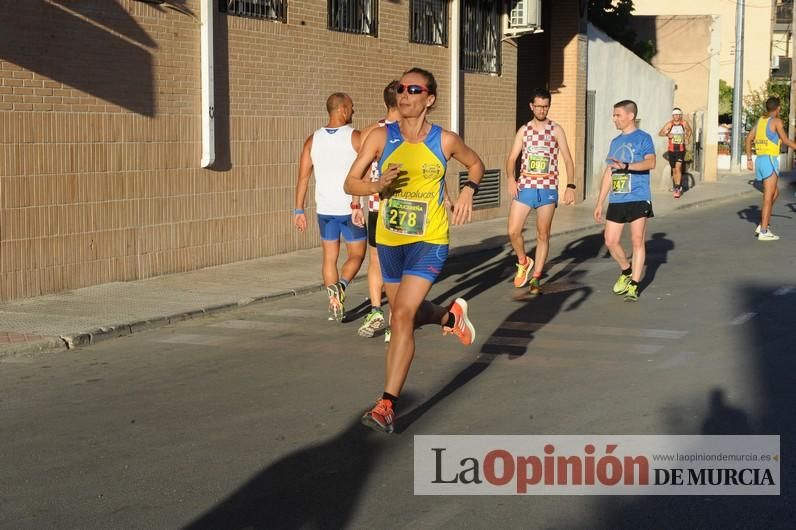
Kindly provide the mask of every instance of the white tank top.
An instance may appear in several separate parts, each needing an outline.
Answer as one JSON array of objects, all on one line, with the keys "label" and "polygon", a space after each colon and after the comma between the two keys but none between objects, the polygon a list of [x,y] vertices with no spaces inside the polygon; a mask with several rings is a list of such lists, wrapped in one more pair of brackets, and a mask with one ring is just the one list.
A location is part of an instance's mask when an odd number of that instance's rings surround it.
[{"label": "white tank top", "polygon": [[350,207],[352,197],[344,192],[343,187],[346,177],[356,157],[356,153],[352,145],[351,138],[354,129],[350,124],[337,128],[330,128],[322,127],[313,134],[313,141],[311,151],[311,157],[314,169],[316,209],[318,214],[327,215],[350,215],[352,211]]}]

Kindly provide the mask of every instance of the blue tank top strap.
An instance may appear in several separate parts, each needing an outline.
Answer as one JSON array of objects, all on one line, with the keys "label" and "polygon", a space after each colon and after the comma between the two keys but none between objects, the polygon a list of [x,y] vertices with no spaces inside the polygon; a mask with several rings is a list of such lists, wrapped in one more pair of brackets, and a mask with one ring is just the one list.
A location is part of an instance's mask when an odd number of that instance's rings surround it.
[{"label": "blue tank top strap", "polygon": [[399,122],[388,123],[385,127],[387,134],[386,140],[381,157],[378,163],[379,169],[380,171],[384,162],[392,153],[399,146],[403,143],[403,138],[400,132]]},{"label": "blue tank top strap", "polygon": [[447,167],[447,161],[442,148],[442,129],[439,125],[432,124],[432,127],[424,142],[425,144],[439,160],[444,167]]},{"label": "blue tank top strap", "polygon": [[765,129],[766,129],[766,135],[769,141],[776,144],[779,140],[779,136],[776,131],[772,130],[771,125],[772,122],[770,118],[767,121]]}]

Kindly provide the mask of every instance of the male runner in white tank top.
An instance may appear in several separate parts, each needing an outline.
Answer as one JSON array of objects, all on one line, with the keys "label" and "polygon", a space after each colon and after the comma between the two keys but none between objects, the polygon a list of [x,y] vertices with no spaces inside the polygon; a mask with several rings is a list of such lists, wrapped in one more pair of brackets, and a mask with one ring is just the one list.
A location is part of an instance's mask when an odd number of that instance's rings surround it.
[{"label": "male runner in white tank top", "polygon": [[[345,194],[343,184],[358,151],[362,135],[350,125],[354,111],[352,99],[346,94],[337,92],[330,95],[326,103],[329,120],[326,126],[318,129],[305,140],[300,159],[294,215],[294,225],[301,232],[306,230],[307,224],[304,207],[310,176],[314,169],[316,210],[322,245],[323,255],[322,274],[329,298],[330,319],[341,321],[344,316],[345,289],[360,269],[365,256],[367,235],[365,228],[361,199]],[[347,258],[339,274],[337,268],[341,234],[346,243]]]}]

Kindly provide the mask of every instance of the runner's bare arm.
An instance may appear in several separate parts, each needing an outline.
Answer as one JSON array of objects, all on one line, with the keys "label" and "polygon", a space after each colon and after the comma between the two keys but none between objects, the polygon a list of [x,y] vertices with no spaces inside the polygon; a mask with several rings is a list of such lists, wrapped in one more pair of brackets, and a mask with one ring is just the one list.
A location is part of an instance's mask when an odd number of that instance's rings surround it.
[{"label": "runner's bare arm", "polygon": [[777,119],[774,125],[775,129],[783,143],[792,148],[796,150],[796,142],[792,141],[788,136],[784,129],[783,121],[781,119]]},{"label": "runner's bare arm", "polygon": [[668,121],[662,128],[659,132],[659,136],[663,137],[668,136],[672,126],[672,121]]},{"label": "runner's bare arm", "polygon": [[517,131],[517,132],[506,162],[506,174],[509,181],[515,181],[516,179],[515,169],[517,160],[521,154],[524,134],[524,126]]},{"label": "runner's bare arm", "polygon": [[344,192],[353,195],[364,196],[379,192],[397,176],[397,169],[394,176],[389,171],[382,174],[380,181],[376,182],[370,182],[367,178],[367,171],[374,160],[380,157],[386,138],[386,130],[380,128],[371,132],[363,143],[357,157],[351,167],[344,183]]},{"label": "runner's bare arm", "polygon": [[[563,157],[567,175],[567,185],[574,185],[574,164],[568,144],[565,132],[559,125],[555,125],[554,130],[554,134],[559,144],[560,153]],[[567,187],[564,194],[564,204],[569,205],[575,203],[575,194],[574,189]]]},{"label": "runner's bare arm", "polygon": [[[656,155],[651,153],[645,155],[642,161],[627,164],[627,170],[634,171],[646,171],[654,169],[656,166]],[[614,159],[611,159],[614,161],[609,165],[609,169],[625,169],[625,162]]]},{"label": "runner's bare arm", "polygon": [[600,185],[599,193],[593,216],[597,223],[602,223],[602,208],[605,200],[608,195],[611,185],[611,166],[607,166],[603,173]]},{"label": "runner's bare arm", "polygon": [[689,144],[691,140],[693,132],[691,127],[688,122],[684,120],[683,122],[685,130],[686,139],[686,143]]},{"label": "runner's bare arm", "polygon": [[[303,210],[308,189],[310,177],[313,166],[311,157],[312,141],[313,137],[309,136],[305,141],[300,155],[298,176],[296,185],[295,206],[296,211]],[[303,232],[306,227],[306,216],[302,213],[294,213],[294,223],[297,229]]]},{"label": "runner's bare arm", "polygon": [[[464,142],[457,134],[449,131],[443,131],[442,140],[442,149],[446,157],[453,158],[463,164],[468,172],[468,180],[476,184],[480,184],[484,171],[484,165],[477,153],[468,146]],[[452,224],[456,225],[470,222],[472,215],[472,203],[474,192],[473,188],[465,186],[459,192],[458,197],[453,208],[453,217]]]},{"label": "runner's bare arm", "polygon": [[752,144],[755,138],[756,127],[752,127],[751,131],[747,136],[745,140],[745,149],[747,160],[747,169],[751,171],[754,169],[752,157]]}]

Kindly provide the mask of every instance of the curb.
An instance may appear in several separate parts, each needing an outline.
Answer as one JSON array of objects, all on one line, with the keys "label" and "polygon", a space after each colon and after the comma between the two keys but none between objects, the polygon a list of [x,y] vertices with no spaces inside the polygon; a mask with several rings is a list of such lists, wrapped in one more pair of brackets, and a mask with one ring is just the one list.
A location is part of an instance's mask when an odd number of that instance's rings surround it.
[{"label": "curb", "polygon": [[18,355],[36,354],[43,353],[51,353],[68,350],[67,344],[62,338],[54,336],[48,336],[35,341],[12,343],[0,347],[0,359],[7,357]]},{"label": "curb", "polygon": [[[11,345],[7,348],[0,348],[0,358],[8,355],[68,350],[99,343],[111,339],[160,328],[179,322],[207,316],[244,307],[252,304],[279,300],[320,291],[324,288],[320,282],[274,293],[241,299],[235,302],[218,304],[168,315],[110,325],[57,337],[48,337],[38,341]],[[469,245],[450,250],[449,260],[461,260],[471,255],[497,250],[506,250],[508,243],[497,244]],[[708,198],[675,206],[671,211],[684,210],[731,201],[747,195],[758,194],[757,190],[752,189],[721,197]],[[551,238],[600,229],[597,224],[590,224],[551,234]]]},{"label": "curb", "polygon": [[[64,349],[74,349],[80,347],[99,343],[110,339],[127,336],[140,332],[159,328],[183,321],[241,308],[256,303],[277,300],[322,290],[322,284],[316,284],[265,295],[242,299],[234,302],[219,304],[159,317],[110,325],[76,333],[64,335],[56,339]],[[7,353],[15,353],[14,350]]]}]

